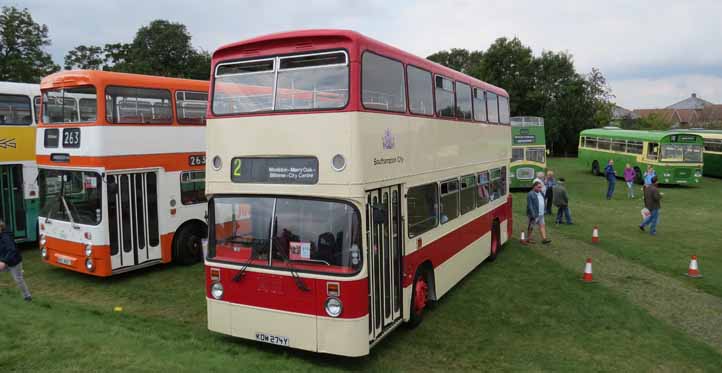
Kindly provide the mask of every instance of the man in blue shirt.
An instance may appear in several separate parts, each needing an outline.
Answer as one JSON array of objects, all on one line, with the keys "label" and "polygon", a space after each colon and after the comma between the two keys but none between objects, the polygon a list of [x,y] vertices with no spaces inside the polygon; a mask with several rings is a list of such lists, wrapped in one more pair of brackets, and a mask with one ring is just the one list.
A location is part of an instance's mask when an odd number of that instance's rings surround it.
[{"label": "man in blue shirt", "polygon": [[542,239],[542,244],[547,244],[551,242],[547,237],[545,227],[544,215],[545,213],[545,198],[542,192],[543,183],[539,181],[535,181],[532,189],[527,196],[527,207],[528,227],[526,240],[521,242],[522,244],[526,245],[534,242],[531,238],[534,225],[538,226]]},{"label": "man in blue shirt", "polygon": [[605,168],[605,176],[607,180],[608,184],[607,194],[606,197],[608,201],[612,198],[615,188],[616,176],[616,172],[613,166],[614,162],[611,158]]}]

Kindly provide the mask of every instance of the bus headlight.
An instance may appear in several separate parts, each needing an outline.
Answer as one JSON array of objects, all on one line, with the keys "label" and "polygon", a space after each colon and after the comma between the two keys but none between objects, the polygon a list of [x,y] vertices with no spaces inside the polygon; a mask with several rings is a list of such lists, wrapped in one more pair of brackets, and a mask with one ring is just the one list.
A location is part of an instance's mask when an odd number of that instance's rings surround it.
[{"label": "bus headlight", "polygon": [[90,272],[94,271],[94,264],[92,259],[88,258],[87,260],[86,258],[85,265],[86,269]]},{"label": "bus headlight", "polygon": [[93,250],[92,249],[92,245],[90,243],[86,243],[85,248],[85,253],[86,257],[91,257],[92,255]]},{"label": "bus headlight", "polygon": [[325,310],[328,315],[335,318],[340,316],[343,310],[342,302],[338,298],[334,297],[328,297],[325,303]]},{"label": "bus headlight", "polygon": [[45,248],[46,246],[47,241],[44,235],[41,235],[41,239],[39,240],[39,244],[41,248]]},{"label": "bus headlight", "polygon": [[45,247],[42,247],[41,251],[41,255],[43,259],[47,259],[48,255],[47,250]]},{"label": "bus headlight", "polygon": [[694,176],[698,178],[701,177],[702,177],[702,175],[701,171],[697,170],[694,175]]},{"label": "bus headlight", "polygon": [[211,288],[211,295],[212,295],[214,299],[219,300],[223,297],[224,290],[222,284],[219,282],[214,282]]}]

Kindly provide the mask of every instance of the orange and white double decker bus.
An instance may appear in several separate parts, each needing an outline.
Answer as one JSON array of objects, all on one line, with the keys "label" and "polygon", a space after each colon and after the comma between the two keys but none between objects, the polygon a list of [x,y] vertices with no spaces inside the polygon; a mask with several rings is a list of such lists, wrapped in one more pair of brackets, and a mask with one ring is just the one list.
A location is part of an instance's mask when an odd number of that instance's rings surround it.
[{"label": "orange and white double decker bus", "polygon": [[348,356],[365,356],[375,344],[403,322],[418,325],[429,302],[437,300],[484,260],[493,259],[511,235],[511,197],[508,193],[507,172],[511,155],[508,95],[501,89],[351,31],[313,30],[274,34],[224,46],[214,52],[212,63],[212,93],[207,131],[206,193],[209,198],[209,238],[205,262],[208,327],[215,332],[305,350]]},{"label": "orange and white double decker bus", "polygon": [[45,262],[51,265],[96,276],[107,276],[156,264],[169,262],[192,263],[201,259],[201,241],[208,231],[204,219],[206,201],[204,192],[205,138],[205,121],[209,82],[98,71],[63,71],[46,77],[41,82],[42,116],[36,143],[39,172],[40,207],[39,220],[41,253]]}]

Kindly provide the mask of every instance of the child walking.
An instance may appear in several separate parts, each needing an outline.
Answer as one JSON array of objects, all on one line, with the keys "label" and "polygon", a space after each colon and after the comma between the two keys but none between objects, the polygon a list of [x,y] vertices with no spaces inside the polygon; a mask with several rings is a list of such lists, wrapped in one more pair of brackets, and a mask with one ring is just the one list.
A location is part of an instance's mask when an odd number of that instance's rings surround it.
[{"label": "child walking", "polygon": [[634,191],[634,180],[636,176],[636,173],[629,163],[627,163],[624,170],[624,178],[628,189],[627,192],[628,198],[632,199],[635,198]]}]

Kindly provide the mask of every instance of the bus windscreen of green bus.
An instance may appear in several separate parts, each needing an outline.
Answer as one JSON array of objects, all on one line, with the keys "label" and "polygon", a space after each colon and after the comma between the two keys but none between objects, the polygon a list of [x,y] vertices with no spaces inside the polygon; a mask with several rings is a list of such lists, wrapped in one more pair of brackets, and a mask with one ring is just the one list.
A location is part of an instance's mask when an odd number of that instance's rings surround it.
[{"label": "bus windscreen of green bus", "polygon": [[694,144],[663,144],[661,147],[661,161],[664,162],[694,162],[692,163],[702,162],[702,146]]}]

